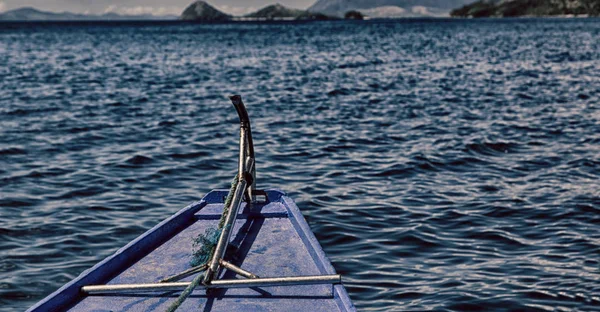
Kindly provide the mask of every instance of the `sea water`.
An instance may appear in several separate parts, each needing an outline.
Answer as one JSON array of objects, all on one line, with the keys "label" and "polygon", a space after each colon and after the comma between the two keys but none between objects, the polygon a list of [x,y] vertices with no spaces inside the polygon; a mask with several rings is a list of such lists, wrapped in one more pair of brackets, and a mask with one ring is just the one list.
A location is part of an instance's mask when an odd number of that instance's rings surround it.
[{"label": "sea water", "polygon": [[237,169],[238,118],[226,95],[241,94],[246,102],[254,129],[258,188],[280,188],[294,198],[342,279],[356,307],[363,311],[443,310],[452,311],[489,310],[600,310],[600,19],[425,20],[400,20],[353,22],[193,24],[177,23],[0,23],[0,305],[2,311],[22,311],[213,188],[227,188]]}]

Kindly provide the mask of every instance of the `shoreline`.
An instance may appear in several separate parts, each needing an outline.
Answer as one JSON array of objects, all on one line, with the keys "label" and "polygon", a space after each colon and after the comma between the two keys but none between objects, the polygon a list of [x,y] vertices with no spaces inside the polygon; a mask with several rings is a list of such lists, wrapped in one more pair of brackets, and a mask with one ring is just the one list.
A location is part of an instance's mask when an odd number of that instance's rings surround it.
[{"label": "shoreline", "polygon": [[322,22],[330,22],[351,21],[355,22],[368,21],[381,21],[436,20],[484,20],[488,19],[499,20],[522,19],[600,19],[600,16],[580,15],[547,15],[541,16],[527,15],[525,16],[518,16],[504,17],[500,16],[478,17],[448,16],[426,16],[394,17],[374,18],[366,17],[362,20],[343,19],[345,18],[323,20],[315,19],[274,18],[259,18],[237,17],[224,21],[213,21],[170,19],[124,19],[114,20],[102,19],[80,20],[76,19],[70,20],[0,20],[0,24],[16,23],[20,23],[24,24],[29,23],[104,23],[108,24],[112,23],[116,24],[121,23],[167,23],[200,24],[217,24],[240,23],[299,23]]},{"label": "shoreline", "polygon": [[511,16],[488,16],[484,17],[462,16],[451,16],[448,18],[467,19],[508,19],[529,18],[546,18],[569,19],[573,19],[596,18],[600,18],[600,16],[591,16],[588,14],[577,15],[571,14],[564,14],[562,15],[533,15]]}]

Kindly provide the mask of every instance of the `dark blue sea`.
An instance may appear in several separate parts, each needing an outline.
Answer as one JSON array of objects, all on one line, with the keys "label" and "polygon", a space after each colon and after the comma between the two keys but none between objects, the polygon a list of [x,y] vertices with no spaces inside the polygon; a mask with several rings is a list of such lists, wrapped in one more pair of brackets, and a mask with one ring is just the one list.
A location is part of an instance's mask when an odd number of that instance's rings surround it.
[{"label": "dark blue sea", "polygon": [[600,19],[414,20],[352,22],[191,24],[177,23],[0,23],[0,311],[23,311],[139,235],[215,188],[227,188],[237,169],[238,118],[226,95],[238,93],[245,99],[253,124],[259,188],[280,188],[294,198],[361,311],[600,311]]}]

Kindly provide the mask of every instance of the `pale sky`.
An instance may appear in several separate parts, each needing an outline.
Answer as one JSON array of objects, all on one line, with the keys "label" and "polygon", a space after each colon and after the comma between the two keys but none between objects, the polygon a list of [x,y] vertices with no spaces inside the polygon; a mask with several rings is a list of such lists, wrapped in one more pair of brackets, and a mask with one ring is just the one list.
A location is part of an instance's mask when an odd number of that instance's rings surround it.
[{"label": "pale sky", "polygon": [[[114,0],[0,0],[0,12],[26,6],[33,7],[41,10],[58,12],[67,11],[78,13],[91,13],[98,14],[110,12],[114,12],[124,14],[153,14],[157,15],[172,14],[178,15],[195,0],[124,0],[120,1]],[[293,8],[306,9],[317,0],[207,0],[207,2],[221,10],[231,14],[238,15],[249,13],[268,5],[278,3]]]}]

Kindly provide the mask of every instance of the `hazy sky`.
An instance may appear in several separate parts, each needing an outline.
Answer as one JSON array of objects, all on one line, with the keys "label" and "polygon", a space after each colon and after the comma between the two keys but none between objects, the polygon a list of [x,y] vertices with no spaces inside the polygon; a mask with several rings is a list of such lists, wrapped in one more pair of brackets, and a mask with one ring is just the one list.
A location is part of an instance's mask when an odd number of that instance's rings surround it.
[{"label": "hazy sky", "polygon": [[[119,1],[115,0],[0,0],[0,12],[26,6],[34,7],[39,9],[58,12],[67,11],[82,13],[99,13],[112,12],[128,14],[154,14],[158,15],[169,14],[174,14],[179,15],[193,0],[123,0]],[[207,2],[228,13],[235,14],[242,14],[251,12],[270,4],[279,3],[291,7],[305,9],[317,1],[315,0],[208,0]]]}]

